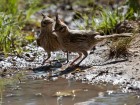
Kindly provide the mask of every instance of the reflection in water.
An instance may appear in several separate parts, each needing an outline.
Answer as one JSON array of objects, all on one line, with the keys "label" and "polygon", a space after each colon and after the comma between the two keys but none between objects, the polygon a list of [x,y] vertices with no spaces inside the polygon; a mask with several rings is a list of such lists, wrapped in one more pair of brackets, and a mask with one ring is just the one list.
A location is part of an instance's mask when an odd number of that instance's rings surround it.
[{"label": "reflection in water", "polygon": [[57,96],[57,105],[62,105],[62,102],[63,96],[59,96],[58,98]]},{"label": "reflection in water", "polygon": [[131,94],[133,93],[126,94],[115,92],[117,90],[117,86],[107,85],[94,85],[84,84],[80,82],[77,82],[73,80],[67,80],[60,78],[60,79],[53,81],[38,80],[34,80],[30,79],[31,80],[25,80],[17,86],[19,88],[15,89],[15,86],[8,86],[7,87],[5,90],[3,97],[3,105],[126,105],[135,105],[138,103],[140,103],[140,98],[139,100],[137,96],[136,98],[136,94]]}]

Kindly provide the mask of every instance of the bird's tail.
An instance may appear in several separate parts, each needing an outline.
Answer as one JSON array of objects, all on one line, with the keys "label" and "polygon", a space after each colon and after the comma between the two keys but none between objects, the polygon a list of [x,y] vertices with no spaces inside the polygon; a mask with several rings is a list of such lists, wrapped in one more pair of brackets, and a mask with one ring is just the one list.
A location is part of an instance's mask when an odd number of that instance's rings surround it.
[{"label": "bird's tail", "polygon": [[101,36],[102,35],[97,35],[94,37],[98,40],[106,39],[110,38],[108,39],[112,38],[125,37],[132,37],[132,33],[120,33],[122,34],[117,34],[107,35]]}]

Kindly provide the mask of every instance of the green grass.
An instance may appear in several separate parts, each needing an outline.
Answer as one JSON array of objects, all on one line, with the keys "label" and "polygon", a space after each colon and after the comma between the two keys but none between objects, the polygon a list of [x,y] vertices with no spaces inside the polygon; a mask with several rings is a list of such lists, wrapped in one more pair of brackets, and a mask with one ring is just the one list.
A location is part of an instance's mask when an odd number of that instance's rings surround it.
[{"label": "green grass", "polygon": [[85,25],[83,26],[79,25],[79,28],[82,29],[93,29],[97,31],[102,33],[103,34],[110,34],[114,33],[114,29],[117,24],[121,22],[122,22],[127,19],[132,19],[130,18],[134,15],[134,11],[131,9],[128,13],[124,15],[117,10],[119,9],[113,10],[109,9],[105,9],[97,12],[100,13],[96,16],[97,15],[92,15],[82,14],[78,13],[82,16],[82,18],[80,17],[78,18],[83,19]]},{"label": "green grass", "polygon": [[[129,9],[133,9],[133,11],[139,15],[140,15],[140,0],[135,0],[135,2],[132,0],[128,0],[126,4],[129,5]],[[140,17],[139,16],[139,18],[140,18]]]},{"label": "green grass", "polygon": [[28,0],[27,3],[28,4],[26,10],[26,20],[30,20],[31,15],[38,11],[42,8],[45,7],[41,5],[41,0]]},{"label": "green grass", "polygon": [[1,50],[5,53],[11,52],[12,51],[17,48],[19,48],[19,47],[21,43],[20,44],[20,39],[21,33],[22,23],[18,22],[21,21],[20,18],[20,14],[15,16],[14,16],[11,14],[7,15],[3,12],[1,13],[0,14],[0,45],[1,43],[0,50]]},{"label": "green grass", "polygon": [[1,5],[0,6],[0,10],[1,12],[5,12],[7,14],[15,14],[13,15],[17,14],[18,10],[18,6],[19,0],[0,0]]},{"label": "green grass", "polygon": [[[27,0],[24,2],[20,1],[22,0],[0,0],[0,1],[2,5],[0,5],[0,38],[0,51],[2,51],[6,56],[9,53],[20,53],[22,52],[22,48],[23,44],[31,42],[29,38],[29,42],[27,37],[26,36],[28,33],[25,36],[24,34],[22,30],[24,26],[25,27],[27,26],[25,25],[31,21],[31,15],[33,14],[42,8],[41,4],[40,6],[42,0]],[[21,5],[23,5],[23,7],[25,7],[27,8],[22,8],[19,9],[20,6],[22,7]],[[21,3],[22,2],[22,4]]]}]

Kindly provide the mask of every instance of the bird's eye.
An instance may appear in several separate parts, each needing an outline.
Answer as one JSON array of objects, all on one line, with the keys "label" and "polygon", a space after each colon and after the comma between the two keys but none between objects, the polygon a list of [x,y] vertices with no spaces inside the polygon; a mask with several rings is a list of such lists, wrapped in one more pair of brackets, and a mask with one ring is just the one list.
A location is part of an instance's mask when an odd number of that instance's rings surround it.
[{"label": "bird's eye", "polygon": [[59,31],[64,32],[66,28],[67,27],[63,26],[59,28]]},{"label": "bird's eye", "polygon": [[54,22],[46,20],[41,22],[41,26],[44,27]]},{"label": "bird's eye", "polygon": [[59,30],[63,30],[64,27],[60,27]]},{"label": "bird's eye", "polygon": [[44,20],[43,24],[47,24],[49,22],[45,21]]},{"label": "bird's eye", "polygon": [[47,25],[48,24],[53,22],[51,21],[44,21],[43,24]]}]

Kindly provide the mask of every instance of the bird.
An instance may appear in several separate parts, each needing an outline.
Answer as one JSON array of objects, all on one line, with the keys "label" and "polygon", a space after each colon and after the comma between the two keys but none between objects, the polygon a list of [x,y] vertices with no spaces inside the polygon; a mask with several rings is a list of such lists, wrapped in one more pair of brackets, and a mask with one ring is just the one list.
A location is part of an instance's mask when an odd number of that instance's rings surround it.
[{"label": "bird", "polygon": [[[41,22],[41,28],[39,36],[38,35],[36,42],[37,40],[37,45],[43,48],[44,48],[44,49],[47,53],[48,56],[42,63],[43,66],[44,64],[51,56],[51,52],[53,52],[57,51],[62,50],[62,48],[60,44],[56,35],[54,35],[56,34],[52,32],[52,28],[54,24],[54,19],[53,19],[42,13],[41,13],[43,17],[42,21]],[[67,53],[67,63],[68,61],[68,51]]]},{"label": "bird", "polygon": [[[57,37],[58,37],[58,40],[63,48],[64,49],[67,51],[74,52],[78,53],[80,55],[72,61],[70,65],[75,66],[79,66],[82,61],[88,56],[88,52],[87,51],[91,50],[96,44],[105,39],[111,38],[122,37],[128,37],[132,36],[129,34],[125,34],[125,33],[121,35],[120,34],[106,35],[103,36],[98,33],[98,32],[91,30],[74,30],[69,28],[64,22],[59,19],[58,14],[57,12],[56,17],[56,22],[54,27],[53,32],[55,32]],[[84,56],[77,64],[73,64],[82,57],[83,54]]]}]

